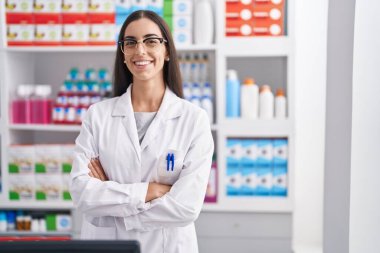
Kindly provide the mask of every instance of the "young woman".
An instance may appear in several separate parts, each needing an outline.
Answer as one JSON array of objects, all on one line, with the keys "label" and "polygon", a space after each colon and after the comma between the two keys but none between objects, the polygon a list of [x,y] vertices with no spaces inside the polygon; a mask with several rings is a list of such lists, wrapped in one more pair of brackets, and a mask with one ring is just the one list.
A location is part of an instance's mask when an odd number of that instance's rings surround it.
[{"label": "young woman", "polygon": [[205,111],[182,99],[182,84],[173,40],[168,28],[162,18],[150,11],[137,11],[130,15],[121,28],[114,72],[114,98],[93,105],[89,109],[76,142],[75,158],[71,175],[71,192],[74,203],[84,215],[81,235],[83,239],[110,239],[139,240],[143,253],[176,252],[198,252],[197,240],[194,223],[200,213],[206,190],[214,147],[208,118]]}]

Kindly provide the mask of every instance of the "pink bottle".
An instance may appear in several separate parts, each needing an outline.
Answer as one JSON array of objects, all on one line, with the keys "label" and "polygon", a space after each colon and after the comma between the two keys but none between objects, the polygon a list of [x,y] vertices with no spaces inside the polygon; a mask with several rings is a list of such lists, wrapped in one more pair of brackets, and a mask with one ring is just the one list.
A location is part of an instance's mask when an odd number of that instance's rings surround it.
[{"label": "pink bottle", "polygon": [[35,90],[35,95],[33,99],[32,100],[32,118],[31,123],[34,124],[50,124],[52,121],[52,100],[50,97],[52,90],[51,86],[49,85],[36,85]]},{"label": "pink bottle", "polygon": [[31,100],[30,98],[33,92],[34,88],[34,86],[30,85],[19,85],[17,88],[17,98],[12,101],[11,106],[11,114],[9,115],[12,115],[11,122],[15,124],[27,124],[31,123]]}]

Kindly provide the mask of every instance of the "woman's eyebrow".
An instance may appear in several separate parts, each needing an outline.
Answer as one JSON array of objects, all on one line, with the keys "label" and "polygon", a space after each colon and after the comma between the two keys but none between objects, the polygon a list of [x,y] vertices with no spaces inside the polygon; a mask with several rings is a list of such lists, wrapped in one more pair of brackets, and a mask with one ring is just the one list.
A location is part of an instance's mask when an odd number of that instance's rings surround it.
[{"label": "woman's eyebrow", "polygon": [[[156,34],[147,34],[143,36],[143,38],[156,37],[160,37]],[[132,36],[125,36],[124,39],[132,39],[136,40],[136,37]]]}]

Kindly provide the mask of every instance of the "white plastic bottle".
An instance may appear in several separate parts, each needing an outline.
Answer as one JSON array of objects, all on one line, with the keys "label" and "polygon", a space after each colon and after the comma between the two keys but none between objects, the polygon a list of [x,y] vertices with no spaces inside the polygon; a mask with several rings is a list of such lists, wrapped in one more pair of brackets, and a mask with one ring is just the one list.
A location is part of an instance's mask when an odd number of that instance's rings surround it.
[{"label": "white plastic bottle", "polygon": [[259,118],[262,119],[273,119],[274,113],[274,96],[269,85],[264,85],[260,88],[259,101]]},{"label": "white plastic bottle", "polygon": [[197,0],[195,5],[194,18],[194,40],[195,44],[212,44],[213,40],[214,30],[214,24],[213,13],[211,4],[209,0]]},{"label": "white plastic bottle", "polygon": [[207,112],[210,122],[210,124],[212,124],[214,120],[213,113],[213,104],[211,96],[207,95],[203,96],[202,95],[201,103],[201,107]]},{"label": "white plastic bottle", "polygon": [[285,119],[286,117],[287,100],[285,96],[284,90],[282,88],[278,88],[280,89],[277,89],[275,100],[275,118],[278,119]]},{"label": "white plastic bottle", "polygon": [[241,88],[241,115],[243,119],[256,119],[258,118],[259,106],[259,89],[257,85],[255,84],[255,80],[252,78],[246,78]]}]

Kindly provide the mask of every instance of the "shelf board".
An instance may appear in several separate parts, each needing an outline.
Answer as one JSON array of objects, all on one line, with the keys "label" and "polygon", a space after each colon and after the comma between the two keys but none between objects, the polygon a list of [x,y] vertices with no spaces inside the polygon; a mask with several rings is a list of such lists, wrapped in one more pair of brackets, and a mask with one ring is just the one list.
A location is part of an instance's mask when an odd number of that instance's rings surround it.
[{"label": "shelf board", "polygon": [[72,232],[51,231],[41,232],[22,231],[8,231],[6,232],[0,232],[0,237],[7,236],[72,236]]},{"label": "shelf board", "polygon": [[241,38],[237,38],[225,37],[220,50],[228,57],[273,57],[286,56],[290,55],[292,51],[291,46],[292,43],[288,37],[251,37],[249,38],[245,37]]},{"label": "shelf board", "polygon": [[207,212],[254,212],[277,213],[288,213],[292,212],[292,204],[289,198],[284,197],[280,197],[270,196],[262,197],[254,196],[256,197],[238,196],[232,197],[225,197],[217,203],[205,203],[203,206],[202,211]]},{"label": "shelf board", "polygon": [[35,131],[47,131],[66,132],[79,132],[81,127],[80,125],[67,125],[49,124],[10,124],[8,129],[15,130]]},{"label": "shelf board", "polygon": [[255,137],[253,136],[262,137],[287,137],[293,133],[293,126],[291,120],[287,119],[283,120],[253,120],[231,119],[226,119],[221,123],[219,124],[221,129],[223,129],[225,134],[234,137]]},{"label": "shelf board", "polygon": [[[116,45],[114,46],[22,46],[6,47],[4,51],[13,52],[115,52],[117,49]],[[214,44],[210,45],[198,45],[178,46],[175,48],[179,51],[211,51],[216,50],[217,46]]]},{"label": "shelf board", "polygon": [[74,208],[73,202],[69,201],[47,201],[43,202],[31,201],[13,201],[5,200],[7,201],[2,201],[0,205],[0,209],[21,209],[36,210],[34,209],[43,210],[70,210]]}]

